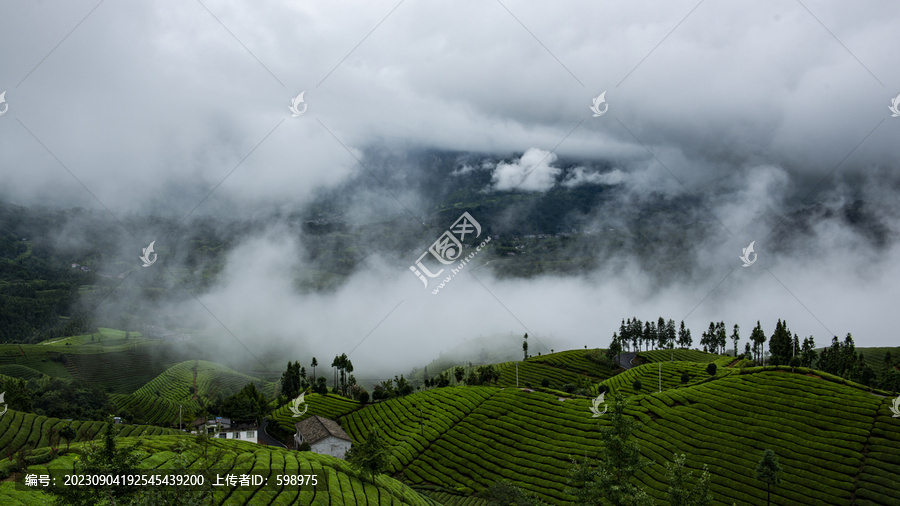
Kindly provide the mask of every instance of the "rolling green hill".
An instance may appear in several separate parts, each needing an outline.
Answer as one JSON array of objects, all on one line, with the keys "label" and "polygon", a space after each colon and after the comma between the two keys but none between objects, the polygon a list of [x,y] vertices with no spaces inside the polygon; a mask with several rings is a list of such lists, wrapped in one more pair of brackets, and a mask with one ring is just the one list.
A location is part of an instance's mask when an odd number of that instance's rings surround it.
[{"label": "rolling green hill", "polygon": [[[604,350],[594,349],[577,349],[536,356],[531,356],[527,359],[518,361],[506,361],[493,364],[500,372],[500,378],[497,383],[498,386],[517,386],[522,387],[528,384],[535,388],[539,387],[545,378],[549,381],[549,388],[559,390],[566,384],[576,385],[582,382],[599,382],[616,374],[614,370],[596,361],[602,354]],[[446,373],[451,379],[451,384],[455,384],[454,371],[454,366],[438,373]],[[478,366],[464,366],[465,377]]]},{"label": "rolling green hill", "polygon": [[[235,393],[248,383],[253,382],[261,392],[271,398],[275,393],[275,384],[234,371],[225,366],[207,361],[186,361],[173,366],[131,394],[115,394],[110,397],[119,409],[131,411],[136,417],[145,423],[162,424],[169,424],[178,418],[179,405],[198,413],[201,408],[200,400],[205,404],[219,396],[224,397]],[[194,393],[191,388],[196,388]]]},{"label": "rolling green hill", "polygon": [[[59,429],[70,425],[75,431],[77,437],[70,442],[91,440],[96,438],[108,423],[99,421],[69,421],[17,411],[9,409],[0,419],[0,448],[4,452],[0,456],[4,458],[28,444],[33,448],[45,447],[50,444],[49,431],[54,428]],[[145,425],[123,425],[121,435],[126,436],[134,436],[178,434],[178,430]],[[60,440],[60,445],[65,446],[65,440]]]},{"label": "rolling green hill", "polygon": [[676,361],[682,361],[703,363],[714,362],[720,362],[724,360],[726,365],[735,359],[732,357],[724,356],[691,349],[673,349],[669,350],[653,350],[637,352],[637,356],[645,363]]},{"label": "rolling green hill", "polygon": [[[888,411],[891,399],[809,375],[757,368],[733,372],[699,384],[631,397],[627,413],[644,424],[636,433],[644,457],[657,462],[636,475],[653,499],[664,502],[667,488],[664,463],[672,461],[673,452],[687,453],[689,468],[709,464],[716,503],[760,504],[766,494],[753,474],[764,448],[774,449],[784,470],[782,485],[773,490],[774,504],[846,504],[855,499],[857,504],[886,504],[895,499],[894,479],[900,472],[900,422]],[[356,439],[377,424],[394,445],[392,472],[414,484],[431,484],[469,494],[483,490],[497,480],[507,479],[550,504],[568,504],[574,499],[564,492],[571,456],[598,455],[599,427],[608,423],[604,417],[592,418],[589,399],[560,399],[553,395],[511,388],[447,387],[367,406],[342,418],[342,427]]]},{"label": "rolling green hill", "polygon": [[[321,395],[313,393],[304,395],[304,401],[307,408],[303,415],[294,417],[289,404],[283,406],[273,411],[269,418],[279,426],[283,434],[292,434],[296,432],[295,424],[313,415],[317,415],[334,420],[359,408],[359,403],[334,394]],[[302,412],[304,408],[302,404],[298,409]]]},{"label": "rolling green hill", "polygon": [[[119,444],[125,445],[138,441],[138,450],[147,453],[141,464],[143,469],[174,469],[178,460],[187,461],[187,470],[208,470],[211,462],[215,462],[216,470],[224,474],[230,472],[237,474],[250,472],[266,476],[270,482],[267,486],[230,487],[213,487],[212,503],[231,505],[257,504],[392,505],[436,506],[440,504],[420,494],[406,485],[388,476],[379,475],[372,484],[367,476],[362,476],[342,460],[309,452],[298,452],[237,441],[211,440],[207,449],[202,451],[191,436],[156,436],[137,439],[123,438]],[[54,496],[46,492],[16,490],[14,482],[3,482],[0,486],[0,504],[48,504]],[[318,489],[275,485],[275,474],[296,474],[315,472],[326,485]],[[73,452],[45,463],[29,465],[28,471],[35,473],[50,469],[71,471],[76,454],[82,450],[76,447]],[[177,491],[186,495],[191,489],[182,488]],[[207,457],[202,457],[205,450]]]},{"label": "rolling green hill", "polygon": [[[681,379],[683,373],[687,373],[689,377],[687,385],[695,384],[713,379],[706,371],[707,364],[692,362],[681,362],[675,361],[646,364],[634,367],[604,381],[591,390],[596,394],[600,385],[606,386],[610,392],[619,393],[628,396],[640,393],[646,393],[657,392],[660,387],[660,377],[662,390],[684,386]],[[716,378],[731,374],[740,370],[720,366],[717,370]],[[636,391],[633,386],[636,379],[642,383],[641,391]]]}]

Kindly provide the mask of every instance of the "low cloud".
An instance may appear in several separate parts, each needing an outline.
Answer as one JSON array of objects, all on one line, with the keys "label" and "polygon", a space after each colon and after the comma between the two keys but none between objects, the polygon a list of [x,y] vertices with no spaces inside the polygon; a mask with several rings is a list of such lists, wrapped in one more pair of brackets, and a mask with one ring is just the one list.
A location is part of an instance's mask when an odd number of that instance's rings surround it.
[{"label": "low cloud", "polygon": [[561,184],[566,187],[570,188],[584,184],[595,184],[614,185],[623,183],[626,179],[626,173],[618,169],[605,173],[593,172],[589,172],[583,167],[576,167],[569,172],[569,174]]},{"label": "low cloud", "polygon": [[563,170],[551,166],[558,159],[556,154],[536,148],[530,148],[516,161],[512,163],[498,163],[492,175],[493,188],[500,191],[518,189],[527,191],[544,192],[554,186],[557,177]]}]

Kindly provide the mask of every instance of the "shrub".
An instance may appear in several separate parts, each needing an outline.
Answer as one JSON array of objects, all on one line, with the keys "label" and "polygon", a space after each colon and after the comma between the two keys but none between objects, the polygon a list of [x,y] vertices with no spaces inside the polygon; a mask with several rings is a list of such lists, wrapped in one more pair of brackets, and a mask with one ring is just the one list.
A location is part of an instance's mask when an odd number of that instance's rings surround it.
[{"label": "shrub", "polygon": [[550,382],[549,379],[545,378],[541,381],[541,386],[545,388],[549,387]]},{"label": "shrub", "polygon": [[532,388],[532,384],[531,383],[526,381],[527,382],[524,382],[525,387],[528,388]]},{"label": "shrub", "polygon": [[690,380],[690,376],[687,372],[683,372],[681,376],[681,382],[684,384],[688,383]]},{"label": "shrub", "polygon": [[298,449],[298,451],[311,451],[311,447],[308,441],[303,441],[300,445]]},{"label": "shrub", "polygon": [[715,376],[717,371],[717,367],[715,363],[711,362],[712,363],[709,363],[706,369],[706,371],[709,375],[714,376]]},{"label": "shrub", "polygon": [[361,403],[367,403],[369,400],[369,393],[365,391],[361,391],[358,397],[358,401]]},{"label": "shrub", "polygon": [[634,390],[639,391],[642,389],[642,382],[638,379],[637,379],[633,382],[633,386]]},{"label": "shrub", "polygon": [[570,383],[566,383],[568,384],[563,385],[563,391],[567,393],[574,393],[576,389],[576,385]]}]

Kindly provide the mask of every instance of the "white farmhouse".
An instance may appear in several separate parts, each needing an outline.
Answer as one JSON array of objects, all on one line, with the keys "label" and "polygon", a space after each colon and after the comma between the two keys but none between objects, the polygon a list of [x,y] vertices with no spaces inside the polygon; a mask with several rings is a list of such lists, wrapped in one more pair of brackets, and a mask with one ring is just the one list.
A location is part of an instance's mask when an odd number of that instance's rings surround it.
[{"label": "white farmhouse", "polygon": [[210,435],[217,438],[226,439],[242,440],[254,443],[258,443],[258,426],[254,421],[233,422],[229,418],[223,417],[210,418],[206,421],[202,417],[195,420],[193,424],[196,428],[196,432],[204,430]]},{"label": "white farmhouse", "polygon": [[257,432],[258,434],[258,425],[255,423],[233,423],[227,428],[222,428],[217,436],[218,438],[240,440],[254,443],[258,443]]},{"label": "white farmhouse", "polygon": [[321,417],[317,415],[313,415],[308,418],[296,424],[297,432],[294,437],[295,448],[299,448],[300,444],[305,441],[309,443],[312,452],[329,455],[342,459],[352,444],[352,440],[335,421]]}]

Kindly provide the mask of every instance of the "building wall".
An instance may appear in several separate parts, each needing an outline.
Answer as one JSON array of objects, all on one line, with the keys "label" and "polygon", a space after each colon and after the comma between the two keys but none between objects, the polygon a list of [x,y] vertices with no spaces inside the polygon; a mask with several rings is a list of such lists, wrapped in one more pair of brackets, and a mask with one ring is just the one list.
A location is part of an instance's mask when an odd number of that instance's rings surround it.
[{"label": "building wall", "polygon": [[[241,431],[229,431],[222,431],[218,436],[219,438],[228,439],[232,439],[252,442],[257,444],[257,436],[258,432],[257,430]],[[238,437],[235,435],[238,434]]]},{"label": "building wall", "polygon": [[337,458],[344,459],[345,453],[351,447],[351,442],[331,436],[310,446],[312,451],[319,454],[324,454],[333,456]]}]

